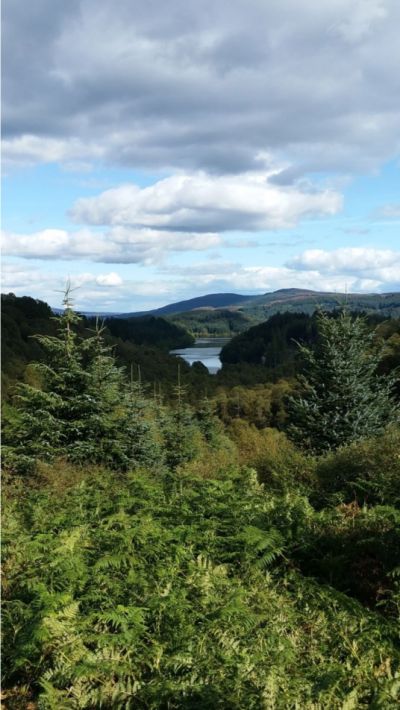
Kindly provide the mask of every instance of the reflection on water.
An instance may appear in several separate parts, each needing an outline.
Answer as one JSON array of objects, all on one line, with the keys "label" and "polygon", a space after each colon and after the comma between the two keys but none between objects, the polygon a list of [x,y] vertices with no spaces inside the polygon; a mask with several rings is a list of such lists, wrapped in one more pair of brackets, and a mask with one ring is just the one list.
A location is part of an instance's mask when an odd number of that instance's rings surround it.
[{"label": "reflection on water", "polygon": [[229,340],[229,338],[198,338],[192,347],[174,350],[171,351],[171,354],[178,355],[191,365],[195,362],[198,361],[202,362],[207,368],[211,374],[215,374],[222,366],[219,356],[222,348]]}]

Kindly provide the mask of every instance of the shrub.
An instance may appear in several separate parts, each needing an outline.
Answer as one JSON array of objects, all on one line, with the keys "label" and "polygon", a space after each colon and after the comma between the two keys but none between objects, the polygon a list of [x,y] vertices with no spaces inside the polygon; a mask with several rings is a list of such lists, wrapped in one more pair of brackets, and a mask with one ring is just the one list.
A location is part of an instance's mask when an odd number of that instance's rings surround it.
[{"label": "shrub", "polygon": [[236,418],[231,424],[228,431],[239,450],[239,458],[242,463],[254,467],[257,471],[259,480],[269,488],[280,491],[291,489],[306,491],[312,490],[316,482],[314,471],[315,467],[315,460],[296,448],[294,444],[289,440],[284,433],[271,428],[259,430],[245,421]]},{"label": "shrub", "polygon": [[303,527],[302,535],[297,538],[297,549],[294,556],[300,562],[302,571],[356,598],[365,604],[383,609],[398,619],[400,611],[398,591],[398,575],[400,559],[400,512],[391,506],[376,506],[372,508],[360,508],[356,503],[340,505],[336,508],[323,510],[309,519],[308,530]]},{"label": "shrub", "polygon": [[319,493],[315,498],[315,502],[320,505],[328,503],[342,502],[347,503],[355,500],[360,504],[386,504],[400,507],[400,427],[390,427],[381,435],[353,443],[321,458],[318,463],[317,472],[319,483]]}]

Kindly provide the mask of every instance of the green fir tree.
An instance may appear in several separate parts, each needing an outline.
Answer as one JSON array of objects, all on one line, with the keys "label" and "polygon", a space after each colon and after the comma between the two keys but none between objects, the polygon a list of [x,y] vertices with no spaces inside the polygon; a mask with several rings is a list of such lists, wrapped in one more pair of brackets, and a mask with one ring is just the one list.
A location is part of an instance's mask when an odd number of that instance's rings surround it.
[{"label": "green fir tree", "polygon": [[161,427],[163,434],[165,457],[166,464],[171,470],[175,470],[179,466],[194,459],[198,451],[198,446],[201,435],[196,423],[195,417],[193,411],[185,401],[186,394],[185,389],[181,384],[180,367],[178,365],[178,380],[177,385],[174,390],[176,400],[175,407],[164,412],[161,422]]},{"label": "green fir tree", "polygon": [[145,395],[141,379],[140,365],[138,368],[138,379],[134,382],[133,375],[133,365],[132,365],[129,385],[126,390],[124,401],[125,413],[124,429],[127,440],[127,451],[130,461],[130,465],[151,468],[162,465],[164,461],[161,442],[157,429],[157,413],[156,409],[157,403],[152,401]]},{"label": "green fir tree", "polygon": [[320,453],[377,433],[399,418],[399,409],[392,396],[394,383],[393,378],[378,376],[377,369],[381,356],[379,349],[375,345],[373,332],[369,329],[364,317],[354,317],[344,310],[334,317],[321,312],[317,316],[318,336],[315,348],[299,345],[305,368],[299,379],[301,386],[301,393],[289,398],[288,407],[289,422],[288,433],[296,443],[316,453]]},{"label": "green fir tree", "polygon": [[26,383],[17,384],[11,412],[6,420],[4,429],[5,463],[18,470],[33,470],[38,459],[48,462],[61,456],[80,464],[87,461],[115,466],[127,467],[129,463],[122,423],[124,413],[121,402],[124,385],[123,371],[117,367],[111,350],[103,342],[103,329],[98,323],[92,336],[84,339],[75,332],[81,317],[72,308],[70,285],[68,285],[64,297],[64,312],[59,318],[58,336],[35,336],[47,354],[47,363],[35,363],[33,367],[37,382],[33,385]]},{"label": "green fir tree", "polygon": [[207,444],[213,447],[217,445],[221,431],[221,425],[215,414],[215,407],[206,395],[200,402],[196,412],[199,428]]}]

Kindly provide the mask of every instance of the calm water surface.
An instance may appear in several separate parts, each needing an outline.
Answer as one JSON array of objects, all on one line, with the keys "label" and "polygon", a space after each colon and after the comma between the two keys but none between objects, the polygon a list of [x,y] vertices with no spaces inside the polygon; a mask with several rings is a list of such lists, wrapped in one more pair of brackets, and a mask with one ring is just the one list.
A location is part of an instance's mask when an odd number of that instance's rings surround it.
[{"label": "calm water surface", "polygon": [[174,350],[170,353],[180,356],[191,365],[195,362],[198,361],[202,362],[207,368],[211,374],[215,374],[222,366],[219,356],[222,348],[230,339],[228,338],[198,338],[192,347]]}]

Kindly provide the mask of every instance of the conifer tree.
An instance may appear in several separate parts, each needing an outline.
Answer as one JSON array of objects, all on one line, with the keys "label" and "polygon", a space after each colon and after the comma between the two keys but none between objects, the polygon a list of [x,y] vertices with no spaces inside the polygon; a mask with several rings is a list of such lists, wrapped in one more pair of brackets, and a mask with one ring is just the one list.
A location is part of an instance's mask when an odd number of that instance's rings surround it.
[{"label": "conifer tree", "polygon": [[81,393],[82,411],[84,415],[80,420],[76,439],[71,441],[71,447],[70,458],[78,462],[85,460],[126,468],[130,462],[127,450],[126,433],[124,427],[125,411],[123,401],[123,394],[126,388],[126,380],[124,370],[116,365],[115,359],[111,348],[105,343],[104,336],[105,326],[96,321],[92,336],[81,341],[79,345],[82,358],[82,364],[86,377],[86,390]]},{"label": "conifer tree", "polygon": [[134,382],[132,367],[131,368],[130,383],[126,390],[124,402],[125,408],[125,417],[124,428],[127,440],[127,454],[129,457],[130,465],[136,465],[149,467],[163,463],[163,455],[159,438],[156,431],[156,414],[154,411],[154,405],[149,399],[145,397],[141,380],[140,367],[138,367],[138,380]]},{"label": "conifer tree", "polygon": [[196,412],[199,428],[204,437],[205,441],[211,446],[215,446],[218,441],[218,435],[221,429],[220,424],[215,414],[212,402],[211,402],[206,395],[200,402],[199,406]]},{"label": "conifer tree", "polygon": [[47,353],[47,362],[33,364],[41,386],[37,387],[24,383],[18,383],[13,403],[15,407],[14,415],[6,422],[5,433],[6,455],[14,467],[31,470],[36,460],[50,461],[56,457],[63,456],[78,463],[87,461],[127,467],[129,460],[125,451],[126,447],[121,421],[121,395],[124,385],[124,377],[121,369],[117,367],[110,348],[104,344],[102,327],[97,324],[93,335],[86,340],[77,334],[76,327],[82,318],[72,309],[71,289],[68,283],[63,300],[64,312],[58,319],[58,336],[35,336]]},{"label": "conifer tree", "polygon": [[173,471],[180,465],[193,459],[197,453],[198,447],[198,442],[200,433],[196,425],[195,418],[192,410],[187,404],[185,400],[185,388],[181,385],[180,370],[180,366],[178,366],[178,381],[174,391],[176,402],[175,408],[165,413],[162,423],[165,457],[166,463]]},{"label": "conifer tree", "polygon": [[299,346],[304,362],[304,373],[300,376],[301,394],[289,398],[288,406],[289,424],[288,432],[292,439],[303,447],[319,453],[367,436],[374,435],[399,418],[399,409],[393,399],[393,378],[378,376],[377,369],[380,359],[380,353],[375,344],[373,333],[368,327],[364,317],[354,317],[344,309],[339,315],[333,317],[321,312],[317,315],[318,336],[315,347]]}]

